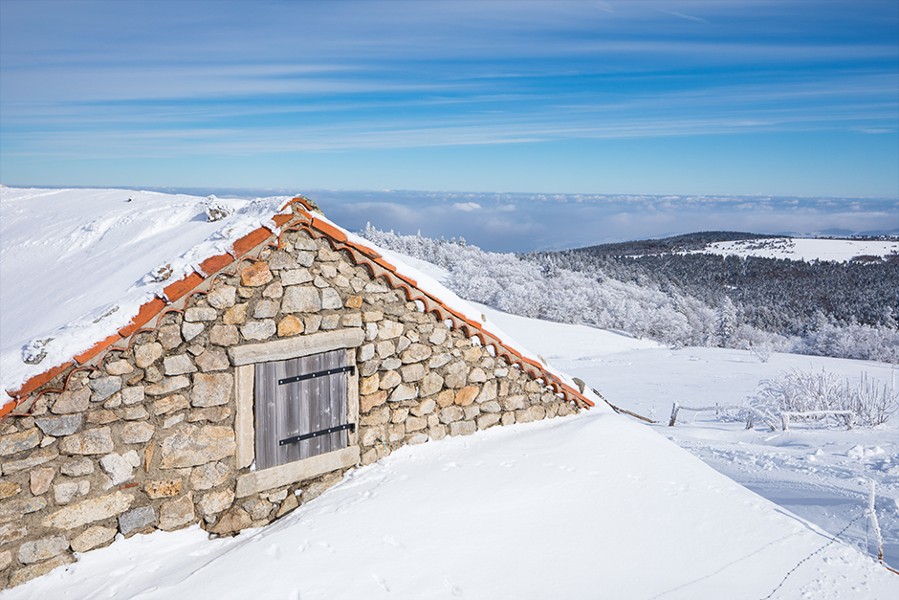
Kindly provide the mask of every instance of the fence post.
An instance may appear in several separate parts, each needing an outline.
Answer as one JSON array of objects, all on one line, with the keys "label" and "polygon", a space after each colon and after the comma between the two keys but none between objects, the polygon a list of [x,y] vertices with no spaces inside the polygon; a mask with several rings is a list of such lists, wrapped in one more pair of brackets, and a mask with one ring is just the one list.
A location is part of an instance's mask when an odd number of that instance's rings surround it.
[{"label": "fence post", "polygon": [[869,489],[868,508],[867,512],[871,523],[873,532],[878,546],[878,554],[877,558],[880,563],[884,563],[884,544],[882,534],[876,514],[875,509],[875,482],[873,479],[869,479]]},{"label": "fence post", "polygon": [[673,405],[669,422],[669,427],[673,427],[675,424],[679,409],[679,405],[676,401]]}]

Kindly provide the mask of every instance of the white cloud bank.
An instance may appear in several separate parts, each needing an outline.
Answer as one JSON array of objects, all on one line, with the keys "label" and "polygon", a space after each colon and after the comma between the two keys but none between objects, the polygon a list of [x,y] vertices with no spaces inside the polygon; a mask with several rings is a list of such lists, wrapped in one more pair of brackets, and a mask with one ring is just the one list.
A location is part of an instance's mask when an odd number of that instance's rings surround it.
[{"label": "white cloud bank", "polygon": [[812,235],[899,234],[899,199],[718,196],[692,196],[464,193],[396,191],[370,192],[311,191],[307,194],[318,201],[329,217],[350,229],[362,229],[368,221],[380,229],[439,238],[462,237],[488,251],[525,251],[579,247],[603,243],[666,236],[699,231],[737,231],[758,233]]}]

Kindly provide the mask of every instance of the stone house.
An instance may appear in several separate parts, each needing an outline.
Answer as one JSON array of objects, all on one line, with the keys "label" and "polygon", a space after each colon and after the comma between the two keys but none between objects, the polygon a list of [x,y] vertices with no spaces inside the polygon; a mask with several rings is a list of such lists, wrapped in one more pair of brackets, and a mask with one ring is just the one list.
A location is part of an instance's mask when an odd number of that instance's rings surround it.
[{"label": "stone house", "polygon": [[346,469],[376,461],[399,447],[509,424],[567,415],[593,404],[563,376],[500,339],[487,325],[416,282],[404,266],[391,264],[376,249],[326,220],[309,200],[298,196],[273,218],[272,228],[260,228],[237,240],[230,252],[203,260],[193,273],[165,287],[164,294],[143,305],[129,324],[68,361],[26,381],[0,410],[0,588],[15,586],[74,560],[74,554],[110,544],[115,536],[181,528],[198,523],[212,534],[225,535],[273,521],[340,480]]}]

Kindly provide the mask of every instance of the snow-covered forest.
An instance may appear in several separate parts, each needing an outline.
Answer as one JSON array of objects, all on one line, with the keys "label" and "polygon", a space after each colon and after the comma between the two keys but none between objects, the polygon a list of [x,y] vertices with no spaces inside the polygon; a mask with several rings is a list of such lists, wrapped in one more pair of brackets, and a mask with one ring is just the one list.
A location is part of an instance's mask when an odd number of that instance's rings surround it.
[{"label": "snow-covered forest", "polygon": [[461,297],[522,316],[624,331],[637,337],[654,339],[674,347],[703,346],[754,349],[762,360],[773,351],[899,363],[899,329],[895,315],[899,314],[899,269],[894,261],[846,263],[714,256],[709,254],[609,255],[588,249],[522,255],[486,252],[459,239],[440,240],[381,231],[369,225],[361,234],[381,246],[444,267],[449,273],[445,283]]}]

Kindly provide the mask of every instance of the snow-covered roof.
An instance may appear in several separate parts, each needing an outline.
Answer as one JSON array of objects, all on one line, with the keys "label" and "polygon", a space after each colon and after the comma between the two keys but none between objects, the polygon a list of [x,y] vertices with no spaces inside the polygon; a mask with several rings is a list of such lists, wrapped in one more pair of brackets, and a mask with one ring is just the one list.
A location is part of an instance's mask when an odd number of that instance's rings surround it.
[{"label": "snow-covered roof", "polygon": [[[0,382],[12,399],[0,408],[2,418],[37,390],[73,366],[90,364],[111,348],[126,346],[130,337],[179,300],[197,290],[208,278],[279,240],[282,231],[302,229],[314,237],[324,237],[337,249],[347,250],[353,258],[426,310],[462,329],[470,337],[539,378],[558,393],[584,407],[594,403],[577,390],[569,377],[546,366],[538,357],[517,345],[494,325],[485,323],[482,313],[430,278],[377,246],[345,230],[318,213],[304,197],[279,197],[249,200],[232,200],[120,190],[32,190],[1,188],[0,205],[3,211],[0,285]],[[223,218],[210,222],[208,214]]]}]

